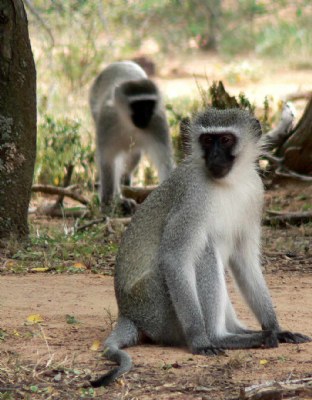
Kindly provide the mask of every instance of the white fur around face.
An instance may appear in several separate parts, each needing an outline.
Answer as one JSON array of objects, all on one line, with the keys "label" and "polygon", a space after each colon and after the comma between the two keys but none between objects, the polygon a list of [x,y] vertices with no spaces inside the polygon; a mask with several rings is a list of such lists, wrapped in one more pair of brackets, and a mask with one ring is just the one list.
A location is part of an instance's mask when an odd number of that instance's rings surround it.
[{"label": "white fur around face", "polygon": [[150,94],[142,93],[144,94],[133,95],[129,96],[129,100],[130,104],[132,102],[143,100],[153,100],[158,101],[159,96],[154,94]]},{"label": "white fur around face", "polygon": [[241,131],[234,126],[230,126],[226,128],[222,127],[218,127],[210,126],[211,127],[203,126],[197,126],[196,128],[196,132],[197,136],[201,135],[202,134],[209,134],[213,133],[218,134],[228,132],[226,133],[230,132],[233,133],[236,137],[240,137],[241,135]]}]

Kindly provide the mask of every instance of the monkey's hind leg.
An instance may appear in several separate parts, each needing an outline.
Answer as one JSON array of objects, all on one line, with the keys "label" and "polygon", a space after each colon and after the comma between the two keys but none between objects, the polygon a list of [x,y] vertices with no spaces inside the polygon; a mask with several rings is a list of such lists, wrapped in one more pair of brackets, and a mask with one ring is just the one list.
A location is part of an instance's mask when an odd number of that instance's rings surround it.
[{"label": "monkey's hind leg", "polygon": [[116,362],[119,366],[110,371],[106,374],[93,381],[90,382],[91,386],[94,387],[106,386],[131,369],[132,365],[131,357],[124,351],[119,349],[132,346],[138,343],[139,335],[138,330],[134,323],[126,317],[119,317],[115,328],[104,343],[104,352],[105,357],[112,361]]},{"label": "monkey's hind leg", "polygon": [[128,155],[127,156],[125,160],[125,171],[121,179],[121,183],[126,186],[131,186],[131,175],[132,173],[138,165],[141,159],[142,152],[138,150],[133,152],[132,152]]}]

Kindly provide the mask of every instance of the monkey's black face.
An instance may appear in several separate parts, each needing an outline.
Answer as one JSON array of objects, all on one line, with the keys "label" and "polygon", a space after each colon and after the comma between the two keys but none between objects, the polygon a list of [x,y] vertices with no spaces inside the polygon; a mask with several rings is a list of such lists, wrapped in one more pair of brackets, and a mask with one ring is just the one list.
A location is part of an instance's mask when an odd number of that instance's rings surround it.
[{"label": "monkey's black face", "polygon": [[135,126],[140,129],[144,129],[148,126],[153,115],[156,104],[156,100],[148,100],[144,99],[142,100],[132,101],[130,104],[131,112],[132,110],[131,119],[132,121]]},{"label": "monkey's black face", "polygon": [[207,133],[199,135],[199,142],[203,151],[203,156],[209,174],[212,178],[219,179],[224,178],[230,171],[234,163],[235,157],[233,154],[233,150],[237,140],[233,134],[229,132],[222,133]]}]

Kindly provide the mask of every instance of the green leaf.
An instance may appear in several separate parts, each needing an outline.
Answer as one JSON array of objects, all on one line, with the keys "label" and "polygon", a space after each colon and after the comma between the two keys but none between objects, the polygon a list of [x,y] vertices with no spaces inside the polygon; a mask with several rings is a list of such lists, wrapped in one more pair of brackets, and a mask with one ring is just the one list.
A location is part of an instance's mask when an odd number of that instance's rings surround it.
[{"label": "green leaf", "polygon": [[78,324],[79,322],[74,316],[70,315],[67,314],[66,317],[66,322],[69,324]]},{"label": "green leaf", "polygon": [[39,389],[38,386],[34,385],[30,386],[30,391],[34,393],[37,393]]}]

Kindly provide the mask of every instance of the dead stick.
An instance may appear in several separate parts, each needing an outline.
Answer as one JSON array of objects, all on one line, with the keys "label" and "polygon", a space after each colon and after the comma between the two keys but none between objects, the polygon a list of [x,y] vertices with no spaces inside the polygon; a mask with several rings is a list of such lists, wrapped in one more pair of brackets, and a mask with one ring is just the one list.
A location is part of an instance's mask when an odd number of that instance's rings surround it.
[{"label": "dead stick", "polygon": [[289,94],[286,96],[286,100],[289,101],[294,101],[302,99],[310,99],[310,98],[312,95],[312,91],[307,91],[303,92],[298,92]]},{"label": "dead stick", "polygon": [[297,396],[301,394],[308,395],[312,395],[312,379],[308,378],[307,380],[303,379],[302,381],[298,380],[281,382],[271,381],[258,385],[254,385],[245,388],[241,390],[240,397],[238,397],[242,400],[278,400],[283,399],[285,395]]},{"label": "dead stick", "polygon": [[104,217],[97,219],[91,221],[83,225],[79,226],[76,228],[76,232],[81,231],[79,232],[83,231],[91,226],[99,224],[103,222],[106,224],[104,225],[108,225],[116,223],[121,223],[126,226],[131,222],[131,218],[130,217],[124,218],[109,218],[105,216]]},{"label": "dead stick", "polygon": [[69,197],[85,205],[89,205],[89,201],[83,196],[66,188],[51,186],[53,185],[46,185],[36,184],[32,186],[32,192],[39,192],[47,194],[57,195]]},{"label": "dead stick", "polygon": [[312,176],[299,174],[287,168],[283,167],[279,168],[275,171],[276,176],[286,178],[299,180],[303,182],[312,182]]},{"label": "dead stick", "polygon": [[269,216],[264,219],[264,224],[269,225],[276,223],[286,224],[287,223],[297,225],[303,223],[308,223],[312,221],[312,212],[288,212],[290,213],[277,212],[272,210],[268,210],[267,213],[271,216]]}]

